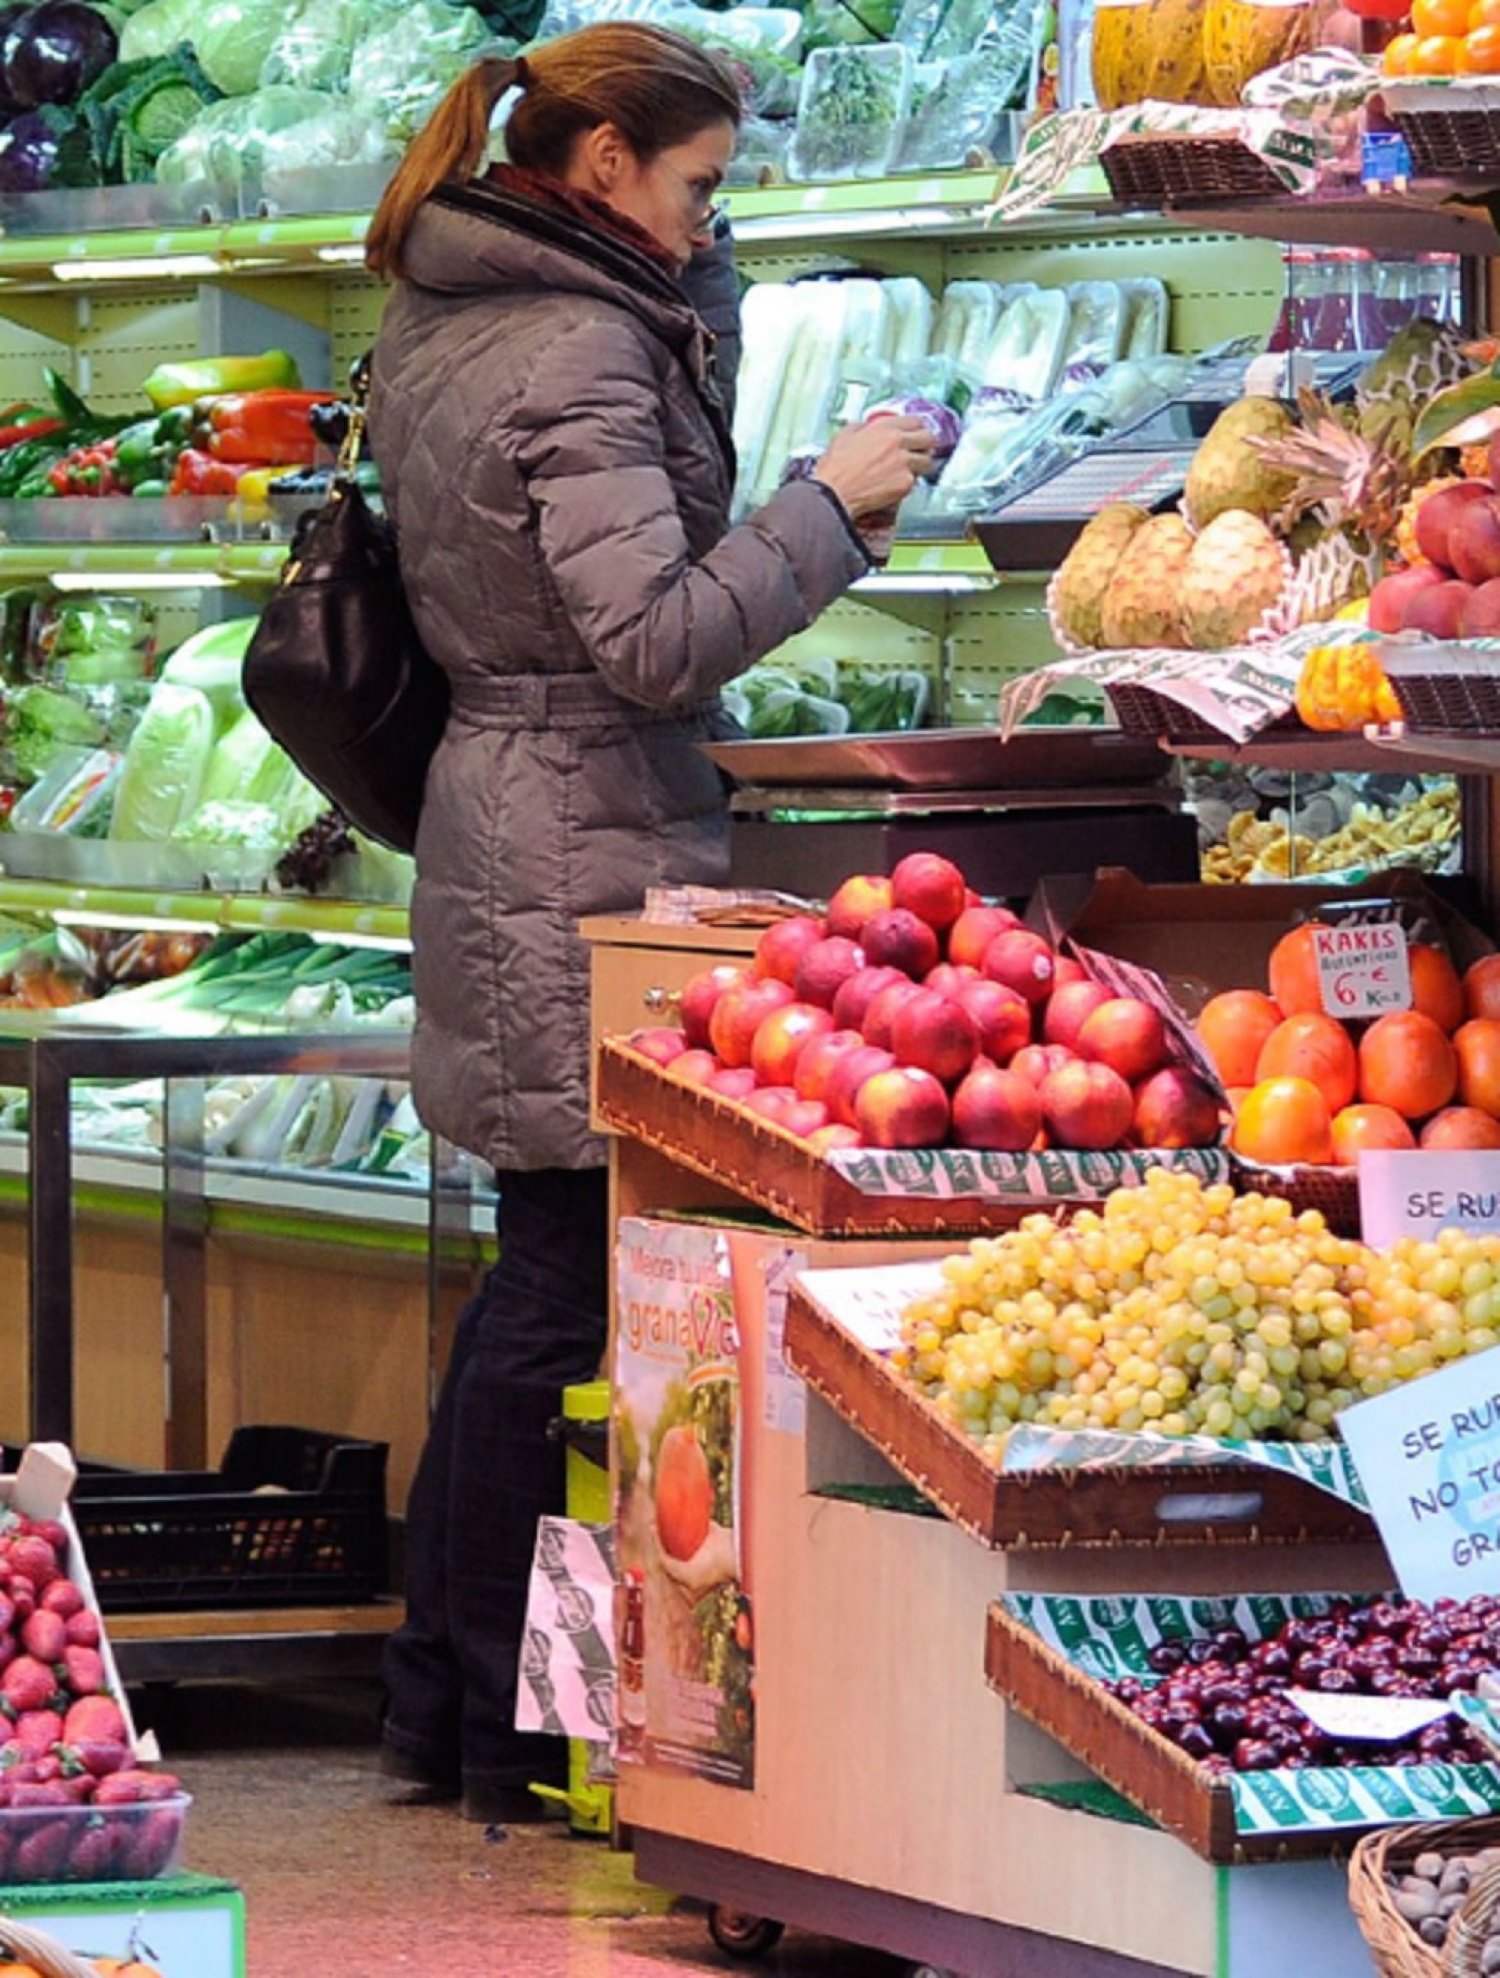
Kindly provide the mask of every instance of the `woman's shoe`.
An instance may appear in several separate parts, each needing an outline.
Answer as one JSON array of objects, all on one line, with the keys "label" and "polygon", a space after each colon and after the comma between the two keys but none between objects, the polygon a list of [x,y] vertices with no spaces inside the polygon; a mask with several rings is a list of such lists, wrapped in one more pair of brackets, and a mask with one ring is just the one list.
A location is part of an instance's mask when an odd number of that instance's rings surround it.
[{"label": "woman's shoe", "polygon": [[470,1775],[463,1780],[462,1797],[462,1813],[465,1820],[481,1824],[505,1826],[539,1823],[553,1816],[548,1802],[540,1798],[527,1787],[510,1785]]},{"label": "woman's shoe", "polygon": [[380,1750],[379,1769],[383,1778],[391,1782],[395,1789],[388,1796],[389,1803],[396,1805],[450,1804],[460,1799],[462,1787],[458,1769],[447,1770],[389,1742],[383,1742]]}]

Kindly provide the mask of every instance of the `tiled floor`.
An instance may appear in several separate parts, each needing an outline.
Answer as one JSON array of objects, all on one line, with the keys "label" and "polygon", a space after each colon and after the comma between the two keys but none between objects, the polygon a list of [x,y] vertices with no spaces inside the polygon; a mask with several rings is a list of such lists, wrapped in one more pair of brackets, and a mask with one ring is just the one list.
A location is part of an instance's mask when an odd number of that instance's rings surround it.
[{"label": "tiled floor", "polygon": [[376,1771],[373,1694],[321,1696],[203,1688],[146,1699],[141,1708],[196,1797],[188,1857],[191,1868],[232,1878],[245,1888],[249,1919],[249,1978],[386,1978],[397,1972],[464,1978],[645,1978],[752,1970],[794,1978],[897,1978],[906,1967],[878,1955],[792,1933],[757,1967],[733,1963],[710,1945],[703,1915],[633,1882],[628,1859],[552,1825],[503,1831],[466,1824],[452,1808],[391,1806]]}]

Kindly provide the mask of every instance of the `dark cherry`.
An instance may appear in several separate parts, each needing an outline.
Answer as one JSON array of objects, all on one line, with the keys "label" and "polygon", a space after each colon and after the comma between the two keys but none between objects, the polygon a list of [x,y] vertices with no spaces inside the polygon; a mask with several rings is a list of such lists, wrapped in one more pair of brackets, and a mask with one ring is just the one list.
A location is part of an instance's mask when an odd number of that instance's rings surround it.
[{"label": "dark cherry", "polygon": [[1236,1745],[1233,1755],[1233,1762],[1237,1770],[1275,1769],[1279,1760],[1279,1753],[1273,1744],[1263,1739],[1245,1738]]},{"label": "dark cherry", "polygon": [[1190,1757],[1201,1760],[1213,1754],[1215,1750],[1214,1738],[1202,1723],[1186,1725],[1176,1740],[1180,1748]]},{"label": "dark cherry", "polygon": [[1152,1670],[1160,1674],[1168,1674],[1182,1666],[1187,1654],[1186,1644],[1179,1640],[1163,1640],[1152,1647],[1148,1652],[1147,1660]]}]

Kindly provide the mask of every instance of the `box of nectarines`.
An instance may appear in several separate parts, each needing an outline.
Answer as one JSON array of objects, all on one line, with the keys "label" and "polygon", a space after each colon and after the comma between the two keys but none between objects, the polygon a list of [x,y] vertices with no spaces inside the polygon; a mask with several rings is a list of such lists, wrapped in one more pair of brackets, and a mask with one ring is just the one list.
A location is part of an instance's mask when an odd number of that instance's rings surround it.
[{"label": "box of nectarines", "polygon": [[1161,985],[1110,986],[1008,909],[981,901],[948,859],[921,851],[901,860],[890,875],[856,875],[841,884],[823,911],[793,914],[765,930],[749,963],[708,966],[683,987],[677,1025],[642,1029],[602,1045],[597,1095],[602,1118],[813,1234],[929,1230],[959,1234],[1006,1226],[1034,1207],[1096,1201],[1163,1164],[1209,1180],[1228,1176],[1223,1097]]},{"label": "box of nectarines", "polygon": [[1297,1593],[1203,1597],[1011,1593],[989,1608],[985,1665],[991,1686],[1126,1799],[1211,1862],[1230,1863],[1329,1851],[1364,1830],[1393,1824],[1466,1818],[1500,1811],[1500,1770],[1450,1701],[1500,1668],[1500,1600],[1487,1594],[1433,1608],[1399,1597]]},{"label": "box of nectarines", "polygon": [[15,1474],[0,1476],[0,1885],[152,1880],[177,1864],[189,1801],[175,1776],[157,1768],[155,1740],[137,1735],[67,1498],[77,1472],[68,1451],[59,1444],[28,1447]]},{"label": "box of nectarines", "polygon": [[1153,970],[1191,1028],[1200,1071],[1215,1078],[1233,1114],[1229,1148],[1239,1175],[1257,1188],[1321,1210],[1340,1233],[1358,1235],[1357,1163],[1365,1148],[1500,1148],[1500,962],[1487,935],[1457,912],[1422,875],[1398,871],[1352,886],[1148,886],[1123,871],[1105,871],[1092,882],[1045,882],[1033,902],[1032,915],[1051,940],[1100,979],[1122,964]]}]

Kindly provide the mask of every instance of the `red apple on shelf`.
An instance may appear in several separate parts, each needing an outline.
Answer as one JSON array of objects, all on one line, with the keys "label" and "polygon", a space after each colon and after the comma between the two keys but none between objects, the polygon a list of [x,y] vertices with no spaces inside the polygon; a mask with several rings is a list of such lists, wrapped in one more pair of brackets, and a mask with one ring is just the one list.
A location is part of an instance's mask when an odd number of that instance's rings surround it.
[{"label": "red apple on shelf", "polygon": [[1168,1065],[1136,1086],[1132,1138],[1142,1147],[1173,1149],[1213,1146],[1221,1134],[1221,1104],[1216,1094],[1200,1077],[1185,1068]]},{"label": "red apple on shelf", "polygon": [[925,987],[900,1005],[892,1022],[890,1047],[901,1064],[926,1070],[945,1084],[953,1084],[971,1067],[979,1050],[978,1026],[959,1003]]},{"label": "red apple on shelf", "polygon": [[719,1096],[734,1100],[742,1100],[757,1088],[758,1081],[754,1070],[749,1066],[720,1068],[708,1079],[708,1088]]},{"label": "red apple on shelf", "polygon": [[845,1029],[831,1031],[810,1041],[797,1059],[793,1084],[801,1099],[826,1101],[827,1087],[833,1072],[841,1060],[851,1052],[866,1047],[862,1034],[858,1030]]},{"label": "red apple on shelf", "polygon": [[859,939],[867,960],[872,966],[893,966],[914,980],[923,979],[940,960],[939,938],[930,925],[906,908],[893,907],[873,916],[864,928]]},{"label": "red apple on shelf", "polygon": [[1450,571],[1456,567],[1452,551],[1452,536],[1463,513],[1470,504],[1486,500],[1492,496],[1493,490],[1485,482],[1465,480],[1438,490],[1422,501],[1416,512],[1415,531],[1418,547],[1429,562]]},{"label": "red apple on shelf", "polygon": [[1066,982],[1055,988],[1045,1007],[1042,1022],[1042,1041],[1074,1048],[1082,1025],[1092,1012],[1110,999],[1111,992],[1101,984],[1086,979]]},{"label": "red apple on shelf", "polygon": [[650,1027],[633,1031],[626,1040],[632,1049],[663,1066],[668,1065],[688,1049],[687,1039],[681,1030],[667,1027]]},{"label": "red apple on shelf", "polygon": [[865,967],[865,956],[858,944],[845,936],[828,936],[808,948],[798,963],[793,985],[799,1000],[831,1009],[841,987]]},{"label": "red apple on shelf", "polygon": [[1077,1053],[1064,1046],[1036,1044],[1029,1044],[1016,1052],[1008,1067],[1038,1087],[1055,1070],[1078,1061]]},{"label": "red apple on shelf", "polygon": [[1404,629],[1408,605],[1421,592],[1447,581],[1446,573],[1431,563],[1420,563],[1395,572],[1381,579],[1371,592],[1368,608],[1368,623],[1371,629],[1382,634],[1394,634]]},{"label": "red apple on shelf", "polygon": [[686,1085],[708,1086],[712,1080],[724,1067],[712,1051],[690,1048],[666,1066],[666,1077]]},{"label": "red apple on shelf", "polygon": [[951,1118],[948,1096],[941,1083],[930,1073],[914,1067],[899,1065],[877,1073],[860,1086],[855,1104],[856,1124],[867,1145],[885,1149],[936,1147],[944,1143]]},{"label": "red apple on shelf", "polygon": [[804,1047],[818,1036],[832,1032],[834,1025],[831,1013],[817,1006],[794,1001],[771,1013],[757,1029],[752,1045],[751,1066],[758,1081],[767,1086],[792,1085],[797,1061]]},{"label": "red apple on shelf", "polygon": [[688,980],[681,993],[680,1014],[684,1036],[691,1047],[704,1048],[708,1047],[712,1012],[717,1002],[724,993],[748,979],[748,969],[739,965],[720,963],[697,973]]},{"label": "red apple on shelf", "polygon": [[798,968],[803,956],[826,937],[823,920],[807,915],[795,915],[772,924],[759,938],[752,966],[754,976],[779,979],[789,986],[794,985]]},{"label": "red apple on shelf", "polygon": [[1032,1033],[1032,1005],[1015,991],[993,981],[981,979],[960,989],[957,1000],[977,1027],[979,1051],[997,1065],[1007,1064],[1017,1052],[1029,1044]]},{"label": "red apple on shelf", "polygon": [[1103,1063],[1076,1061],[1049,1073],[1041,1084],[1039,1093],[1045,1127],[1052,1146],[1083,1150],[1101,1150],[1119,1146],[1131,1129],[1136,1103],[1130,1085],[1115,1071]]},{"label": "red apple on shelf", "polygon": [[842,1055],[827,1080],[823,1097],[832,1120],[851,1127],[856,1126],[856,1099],[863,1085],[870,1077],[896,1066],[893,1053],[866,1043],[860,1049]]},{"label": "red apple on shelf", "polygon": [[1006,908],[980,904],[967,907],[948,933],[948,958],[953,963],[981,969],[989,946],[1000,934],[1020,925],[1019,917]]},{"label": "red apple on shelf", "polygon": [[894,868],[891,877],[893,906],[912,912],[939,933],[951,927],[965,910],[967,887],[963,874],[951,861],[937,854],[919,851],[902,858]]},{"label": "red apple on shelf", "polygon": [[1473,587],[1458,580],[1451,580],[1420,590],[1410,599],[1404,616],[1403,629],[1421,632],[1434,639],[1445,640],[1458,637],[1465,612],[1473,593]]},{"label": "red apple on shelf", "polygon": [[710,1042],[724,1064],[734,1066],[750,1064],[755,1035],[762,1022],[777,1009],[795,1002],[795,993],[789,985],[773,977],[762,977],[744,983],[728,990],[715,1005],[710,1021]]},{"label": "red apple on shelf", "polygon": [[1037,1088],[1023,1076],[981,1059],[957,1088],[952,1101],[953,1140],[965,1148],[1021,1153],[1033,1145],[1042,1122],[1042,1108]]},{"label": "red apple on shelf", "polygon": [[888,967],[872,967],[867,965],[848,979],[837,992],[832,1007],[835,1023],[841,1029],[861,1029],[870,1004],[882,990],[894,984],[909,981],[900,970]]},{"label": "red apple on shelf", "polygon": [[978,969],[967,964],[941,963],[929,973],[922,983],[922,987],[955,1000],[965,985],[982,979]]},{"label": "red apple on shelf", "polygon": [[877,875],[855,875],[844,881],[829,901],[826,915],[827,929],[830,934],[858,940],[867,922],[877,914],[890,908],[894,902],[890,878]]},{"label": "red apple on shelf", "polygon": [[1056,956],[1049,943],[1030,930],[1018,927],[999,934],[986,951],[982,972],[989,978],[1013,990],[1032,1004],[1044,1003],[1051,994],[1056,970]]},{"label": "red apple on shelf", "polygon": [[867,1008],[862,1028],[866,1041],[883,1049],[893,1049],[892,1030],[897,1013],[911,998],[923,992],[908,978],[903,978],[880,991]]},{"label": "red apple on shelf", "polygon": [[1160,1014],[1148,1004],[1134,997],[1110,997],[1087,1016],[1076,1034],[1076,1049],[1081,1058],[1105,1064],[1131,1084],[1149,1077],[1166,1063],[1170,1054],[1167,1032]]}]

